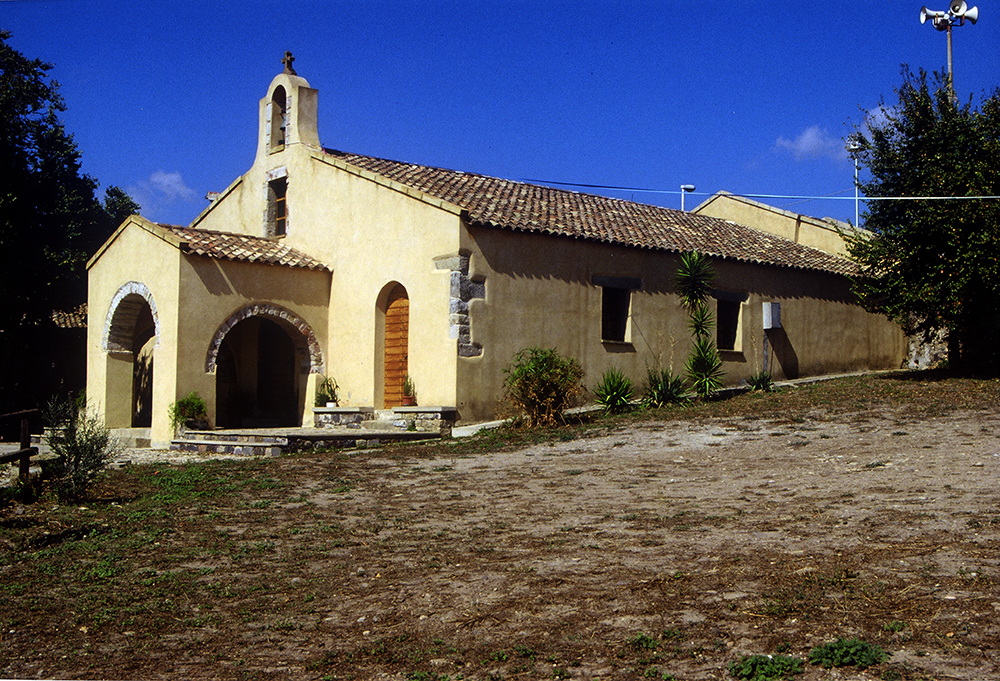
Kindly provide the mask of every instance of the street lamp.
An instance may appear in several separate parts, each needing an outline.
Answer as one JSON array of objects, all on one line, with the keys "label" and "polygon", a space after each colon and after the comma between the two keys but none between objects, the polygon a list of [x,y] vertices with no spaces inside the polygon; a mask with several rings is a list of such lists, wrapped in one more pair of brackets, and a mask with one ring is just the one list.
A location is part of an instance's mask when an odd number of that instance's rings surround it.
[{"label": "street lamp", "polygon": [[681,211],[684,212],[685,210],[684,204],[685,194],[691,192],[695,191],[696,187],[690,184],[680,185],[681,193]]},{"label": "street lamp", "polygon": [[862,148],[861,144],[853,138],[848,144],[846,149],[850,154],[854,161],[855,173],[854,177],[855,195],[855,227],[859,227],[859,164],[858,153]]},{"label": "street lamp", "polygon": [[969,8],[964,0],[951,0],[948,12],[929,10],[924,5],[920,12],[920,20],[922,25],[930,18],[934,27],[938,30],[947,32],[947,55],[948,85],[954,100],[955,96],[953,84],[952,63],[952,35],[951,30],[953,25],[963,25],[967,19],[972,25],[978,21],[978,7]]}]

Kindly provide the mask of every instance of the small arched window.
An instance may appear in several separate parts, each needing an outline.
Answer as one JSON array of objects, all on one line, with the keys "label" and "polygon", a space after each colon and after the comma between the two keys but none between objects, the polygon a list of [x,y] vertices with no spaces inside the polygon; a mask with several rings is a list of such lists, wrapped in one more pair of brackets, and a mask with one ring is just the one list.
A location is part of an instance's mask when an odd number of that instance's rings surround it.
[{"label": "small arched window", "polygon": [[287,117],[287,100],[285,89],[281,86],[277,86],[273,92],[270,104],[270,147],[271,151],[279,151],[284,148],[286,139]]}]

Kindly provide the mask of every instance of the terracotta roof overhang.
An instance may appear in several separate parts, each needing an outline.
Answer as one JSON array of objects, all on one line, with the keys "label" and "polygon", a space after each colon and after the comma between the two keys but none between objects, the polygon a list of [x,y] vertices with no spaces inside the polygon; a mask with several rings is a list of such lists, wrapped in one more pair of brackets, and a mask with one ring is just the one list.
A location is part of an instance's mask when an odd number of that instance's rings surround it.
[{"label": "terracotta roof overhang", "polygon": [[327,271],[331,269],[323,263],[301,252],[283,245],[279,241],[249,235],[160,224],[159,227],[167,231],[178,239],[178,248],[184,253],[212,258],[306,269]]},{"label": "terracotta roof overhang", "polygon": [[713,257],[774,266],[852,275],[859,271],[853,262],[744,225],[721,219],[651,205],[480,175],[383,159],[327,149],[324,153],[351,165],[461,208],[463,217],[472,225],[568,237],[603,243],[673,252],[697,251]]}]

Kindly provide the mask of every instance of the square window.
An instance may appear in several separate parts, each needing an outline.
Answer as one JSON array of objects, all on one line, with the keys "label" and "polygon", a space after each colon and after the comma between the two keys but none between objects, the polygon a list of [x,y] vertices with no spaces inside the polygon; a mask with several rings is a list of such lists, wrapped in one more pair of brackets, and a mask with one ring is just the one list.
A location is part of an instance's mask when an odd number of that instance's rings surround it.
[{"label": "square window", "polygon": [[627,288],[603,287],[602,292],[602,340],[613,342],[628,342],[628,325],[630,310],[631,290]]},{"label": "square window", "polygon": [[742,351],[741,317],[742,303],[738,301],[718,299],[716,315],[717,336],[716,345],[719,350]]},{"label": "square window", "polygon": [[268,183],[267,236],[285,236],[287,229],[287,210],[286,206],[287,178],[282,177]]}]

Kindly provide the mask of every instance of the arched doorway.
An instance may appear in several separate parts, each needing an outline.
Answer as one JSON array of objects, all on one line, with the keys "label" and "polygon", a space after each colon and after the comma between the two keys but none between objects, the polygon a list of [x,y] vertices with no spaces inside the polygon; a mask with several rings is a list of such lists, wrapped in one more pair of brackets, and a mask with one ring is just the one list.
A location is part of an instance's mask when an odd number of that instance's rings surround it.
[{"label": "arched doorway", "polygon": [[261,317],[252,317],[241,322],[231,329],[221,343],[216,374],[217,411],[216,422],[221,427],[291,427],[300,425],[295,354],[295,347],[287,332],[275,322]]},{"label": "arched doorway", "polygon": [[296,427],[301,425],[309,373],[322,373],[323,365],[318,343],[309,326],[291,311],[270,304],[255,304],[239,310],[222,325],[216,333],[206,359],[206,371],[216,375],[216,405],[215,424],[224,428]]},{"label": "arched doorway", "polygon": [[155,304],[148,288],[139,282],[130,282],[120,288],[111,302],[103,331],[102,347],[107,353],[108,359],[105,401],[107,422],[110,427],[150,428],[152,423],[153,375],[154,351],[159,339],[158,319]]},{"label": "arched doorway", "polygon": [[384,409],[402,405],[403,387],[408,371],[408,348],[409,300],[405,287],[397,283],[389,292],[384,309],[384,356],[383,361],[384,379],[383,383]]}]

